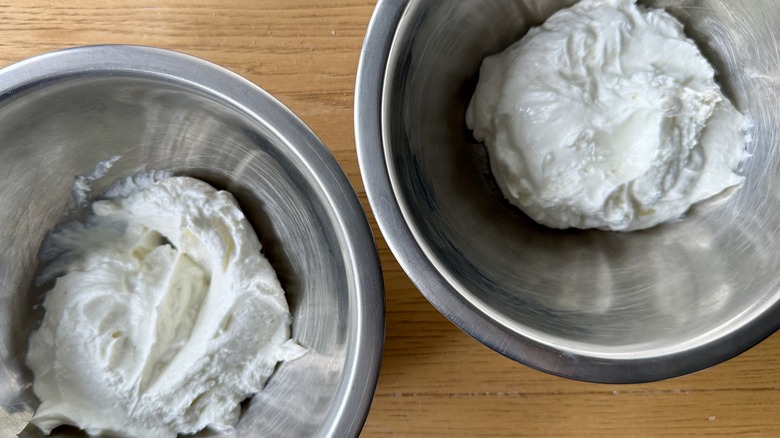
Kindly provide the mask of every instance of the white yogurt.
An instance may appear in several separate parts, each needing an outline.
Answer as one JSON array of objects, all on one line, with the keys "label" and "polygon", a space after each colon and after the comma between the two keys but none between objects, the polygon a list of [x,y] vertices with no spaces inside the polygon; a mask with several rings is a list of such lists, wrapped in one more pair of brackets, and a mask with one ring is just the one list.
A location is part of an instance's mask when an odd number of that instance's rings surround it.
[{"label": "white yogurt", "polygon": [[583,0],[572,7],[558,12],[502,53],[484,59],[480,72],[480,79],[466,115],[467,125],[488,148],[493,174],[505,197],[537,222],[555,228],[595,228],[625,231],[643,229],[680,216],[694,203],[717,194],[743,180],[735,171],[746,157],[746,131],[751,125],[722,94],[714,79],[715,72],[692,41],[684,37],[682,24],[663,10],[637,7],[634,0]]},{"label": "white yogurt", "polygon": [[260,390],[278,362],[300,356],[304,349],[290,339],[291,318],[282,288],[271,265],[261,253],[261,244],[231,194],[189,177],[170,177],[131,191],[130,195],[94,202],[87,223],[67,223],[48,236],[41,255],[53,259],[44,275],[60,275],[44,302],[46,312],[42,325],[31,337],[27,363],[34,373],[34,390],[42,403],[31,422],[47,433],[61,424],[75,425],[91,434],[160,438],[192,433],[208,427],[218,430],[230,429],[239,419],[240,402]]}]

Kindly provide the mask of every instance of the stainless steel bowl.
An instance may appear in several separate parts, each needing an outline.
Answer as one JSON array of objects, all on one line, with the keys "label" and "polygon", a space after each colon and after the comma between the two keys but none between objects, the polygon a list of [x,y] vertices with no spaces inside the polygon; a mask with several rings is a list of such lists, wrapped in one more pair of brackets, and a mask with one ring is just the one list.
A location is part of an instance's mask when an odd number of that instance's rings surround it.
[{"label": "stainless steel bowl", "polygon": [[379,1],[366,36],[358,74],[355,115],[359,162],[372,208],[389,246],[420,290],[446,317],[475,338],[508,357],[556,375],[597,382],[637,382],[661,379],[692,372],[735,356],[772,334],[780,325],[780,152],[778,146],[780,111],[780,3],[772,0],[737,2],[726,0],[644,1],[647,6],[664,7],[685,24],[687,34],[697,42],[718,71],[723,90],[754,123],[751,157],[742,171],[748,178],[737,192],[697,205],[683,221],[640,232],[556,231],[537,225],[504,200],[489,170],[487,153],[465,126],[464,113],[474,89],[483,57],[503,50],[557,10],[575,3],[571,0]]},{"label": "stainless steel bowl", "polygon": [[[309,350],[301,359],[281,364],[264,389],[248,403],[232,437],[356,436],[364,423],[377,381],[384,331],[384,307],[381,271],[369,225],[350,183],[326,148],[300,120],[270,95],[229,71],[187,55],[147,47],[97,46],[44,54],[0,70],[0,245],[0,398],[0,436],[41,436],[33,426],[24,429],[38,404],[31,388],[31,373],[23,366],[28,337],[41,316],[34,306],[42,300],[40,294],[30,292],[37,265],[36,255],[44,234],[76,207],[70,195],[75,175],[89,175],[98,162],[122,155],[106,176],[94,182],[94,192],[99,194],[119,179],[141,171],[161,169],[200,178],[234,194],[259,235],[266,255],[279,275],[293,313],[293,337]],[[59,436],[81,436],[72,431],[63,431]]]}]

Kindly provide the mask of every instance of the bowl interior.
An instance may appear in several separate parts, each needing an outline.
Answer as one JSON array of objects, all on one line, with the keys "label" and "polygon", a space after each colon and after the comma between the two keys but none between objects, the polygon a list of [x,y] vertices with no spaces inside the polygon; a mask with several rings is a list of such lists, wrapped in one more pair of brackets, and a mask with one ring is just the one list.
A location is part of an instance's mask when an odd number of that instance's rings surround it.
[{"label": "bowl interior", "polygon": [[748,176],[741,188],[697,205],[680,221],[640,232],[558,231],[537,225],[504,199],[490,171],[487,153],[465,126],[464,114],[475,87],[482,58],[504,50],[533,26],[575,1],[487,0],[479,2],[411,2],[402,16],[392,44],[382,95],[382,129],[388,173],[403,216],[423,252],[460,297],[468,304],[506,330],[562,352],[602,358],[636,358],[659,357],[703,345],[742,327],[778,300],[780,241],[777,233],[780,210],[777,135],[780,74],[776,43],[779,39],[780,3],[763,0],[740,5],[726,0],[640,1],[647,6],[664,7],[685,24],[687,35],[695,40],[719,73],[717,79],[736,107],[753,120],[751,155],[741,172]]},{"label": "bowl interior", "polygon": [[[94,194],[101,193],[119,179],[138,172],[162,169],[203,179],[218,188],[232,192],[260,237],[264,253],[275,269],[286,292],[293,316],[293,337],[309,351],[299,360],[281,364],[262,392],[249,401],[233,436],[313,436],[329,432],[347,399],[344,382],[351,378],[356,337],[358,284],[340,216],[322,185],[295,148],[284,136],[285,127],[268,123],[214,94],[190,85],[160,77],[115,73],[110,75],[85,73],[37,83],[0,99],[0,204],[0,240],[5,248],[0,255],[0,352],[3,358],[0,367],[0,435],[13,436],[25,427],[38,403],[30,387],[32,376],[24,364],[28,337],[42,317],[33,307],[43,300],[40,291],[29,293],[37,268],[36,253],[46,232],[68,215],[79,214],[71,195],[75,175],[89,175],[99,162],[121,156],[105,177],[94,182]],[[37,430],[28,427],[24,436],[38,436]],[[80,433],[62,429],[61,437]]]}]

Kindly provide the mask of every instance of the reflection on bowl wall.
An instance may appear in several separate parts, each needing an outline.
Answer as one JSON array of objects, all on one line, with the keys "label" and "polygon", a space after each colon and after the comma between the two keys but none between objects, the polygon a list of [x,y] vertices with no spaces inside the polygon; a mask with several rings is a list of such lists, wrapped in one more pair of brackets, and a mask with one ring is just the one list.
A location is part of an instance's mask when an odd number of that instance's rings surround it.
[{"label": "reflection on bowl wall", "polygon": [[740,4],[724,0],[646,1],[645,6],[664,7],[685,24],[686,34],[695,40],[717,71],[724,92],[754,123],[749,151],[753,155],[739,171],[748,176],[742,187],[695,206],[681,221],[633,233],[548,229],[533,222],[504,199],[490,171],[486,149],[474,139],[465,124],[465,112],[475,87],[482,58],[505,49],[556,11],[575,1],[488,0],[484,1],[379,1],[365,44],[357,84],[356,125],[361,169],[374,213],[391,248],[417,286],[441,312],[468,333],[506,356],[548,372],[577,379],[607,382],[634,382],[660,379],[695,371],[736,355],[768,336],[780,326],[780,240],[778,236],[780,200],[774,183],[779,183],[777,138],[779,110],[780,56],[775,42],[780,40],[780,3],[766,0]]},{"label": "reflection on bowl wall", "polygon": [[[186,55],[145,47],[97,46],[42,55],[0,71],[3,93],[0,103],[0,240],[5,248],[0,255],[0,354],[0,436],[14,436],[25,427],[38,403],[30,387],[32,376],[24,365],[28,337],[42,316],[32,309],[42,301],[40,293],[28,293],[37,269],[36,254],[45,233],[77,209],[71,195],[75,175],[89,175],[99,162],[121,156],[105,177],[94,182],[93,192],[99,194],[122,178],[142,171],[161,170],[197,177],[233,194],[258,233],[265,253],[281,280],[293,315],[292,336],[309,350],[302,358],[281,364],[264,389],[247,404],[233,436],[356,436],[365,420],[376,383],[384,331],[383,298],[381,273],[371,233],[359,202],[333,157],[297,117],[266,93],[228,71]],[[31,425],[22,436],[41,436]]]}]

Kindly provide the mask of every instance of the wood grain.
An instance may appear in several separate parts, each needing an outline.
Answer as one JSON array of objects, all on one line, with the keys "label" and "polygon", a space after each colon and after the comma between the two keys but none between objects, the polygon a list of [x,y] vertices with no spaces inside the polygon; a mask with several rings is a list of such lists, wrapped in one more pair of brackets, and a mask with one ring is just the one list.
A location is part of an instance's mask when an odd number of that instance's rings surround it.
[{"label": "wood grain", "polygon": [[780,336],[776,335],[738,358],[689,376],[651,384],[627,385],[598,385],[566,380],[535,371],[492,352],[449,323],[423,298],[397,264],[371,218],[356,160],[352,113],[355,76],[362,41],[374,4],[368,0],[198,0],[116,1],[78,0],[66,2],[26,1],[0,3],[0,62],[3,66],[40,53],[78,45],[117,43],[152,45],[185,52],[227,67],[269,91],[295,112],[322,138],[342,165],[359,194],[373,225],[383,265],[387,298],[387,325],[386,346],[380,381],[362,436],[585,436],[780,436],[780,416],[773,411],[780,406]]}]

